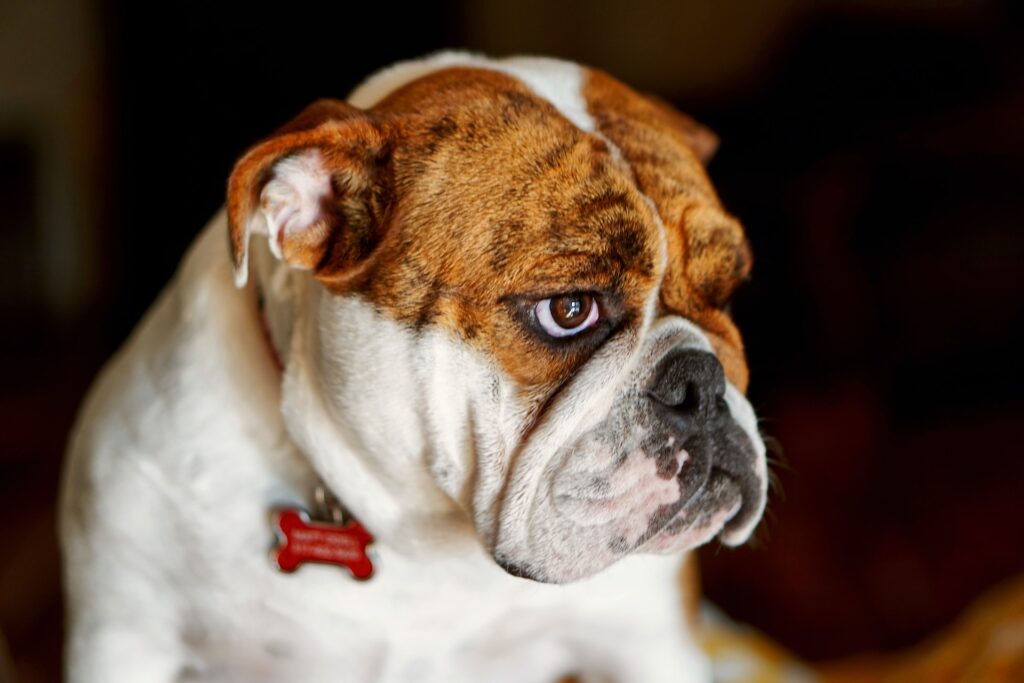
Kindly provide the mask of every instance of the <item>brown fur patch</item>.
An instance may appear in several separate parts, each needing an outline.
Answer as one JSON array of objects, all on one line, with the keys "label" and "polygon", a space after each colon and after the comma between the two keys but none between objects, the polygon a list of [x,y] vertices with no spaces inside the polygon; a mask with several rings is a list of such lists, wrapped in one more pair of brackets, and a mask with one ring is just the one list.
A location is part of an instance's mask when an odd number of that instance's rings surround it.
[{"label": "brown fur patch", "polygon": [[752,259],[741,225],[723,210],[697,154],[710,152],[694,131],[695,122],[662,104],[642,96],[601,71],[590,71],[583,92],[599,130],[619,147],[633,171],[640,190],[654,201],[666,226],[669,257],[667,270],[661,286],[661,302],[664,307],[693,321],[706,330],[730,380],[742,391],[746,390],[748,375],[740,335],[728,315],[722,310],[736,286],[748,276]]},{"label": "brown fur patch", "polygon": [[[600,295],[603,318],[616,324],[606,335],[637,325],[647,296],[660,282],[662,307],[692,319],[707,330],[732,382],[745,389],[746,368],[738,332],[720,307],[749,267],[750,257],[739,223],[723,212],[700,163],[690,148],[701,132],[691,120],[637,94],[602,73],[591,72],[584,94],[602,134],[621,149],[625,162],[615,156],[602,137],[582,131],[517,79],[485,68],[449,68],[425,76],[396,90],[367,112],[330,100],[315,104],[277,134],[252,149],[238,163],[230,181],[228,206],[236,265],[244,252],[244,225],[275,162],[296,151],[316,145],[333,177],[334,194],[323,211],[327,218],[304,235],[286,236],[282,246],[287,261],[310,270],[331,291],[359,294],[396,319],[416,327],[439,325],[495,356],[508,374],[527,391],[550,392],[594,351],[587,343],[555,343],[525,329],[532,303],[552,295],[585,291]],[[663,275],[659,261],[660,227],[644,195],[652,198],[668,229],[669,269]]]},{"label": "brown fur patch", "polygon": [[[556,294],[581,291],[605,293],[605,313],[622,320],[639,319],[644,300],[657,281],[657,225],[638,191],[601,141],[577,129],[552,106],[510,76],[482,69],[452,68],[419,79],[387,97],[373,110],[389,134],[400,140],[391,159],[396,205],[373,263],[358,283],[344,284],[345,291],[357,291],[396,318],[417,325],[428,323],[448,328],[473,345],[496,355],[499,363],[520,385],[545,392],[562,381],[594,350],[584,345],[553,345],[524,330],[519,305]],[[318,274],[329,288],[339,289],[333,275],[324,268]]]}]

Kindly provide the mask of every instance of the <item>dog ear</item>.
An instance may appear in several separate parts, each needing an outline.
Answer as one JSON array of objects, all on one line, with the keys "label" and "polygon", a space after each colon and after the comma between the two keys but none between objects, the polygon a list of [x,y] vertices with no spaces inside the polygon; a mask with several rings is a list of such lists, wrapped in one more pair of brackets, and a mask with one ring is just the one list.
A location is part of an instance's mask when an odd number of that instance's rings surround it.
[{"label": "dog ear", "polygon": [[679,111],[663,99],[656,95],[647,93],[646,97],[654,103],[665,118],[669,120],[674,127],[684,135],[688,145],[705,167],[718,149],[720,141],[718,135],[710,129],[689,116]]},{"label": "dog ear", "polygon": [[689,142],[691,148],[705,167],[718,150],[720,141],[718,135],[709,128],[698,122],[691,117],[670,108],[670,113],[674,115],[678,125],[684,132]]},{"label": "dog ear", "polygon": [[248,279],[248,253],[250,236],[254,233],[266,235],[273,255],[294,267],[313,271],[317,276],[337,275],[363,261],[378,244],[389,197],[387,168],[391,146],[382,128],[365,112],[338,100],[318,100],[278,132],[248,150],[235,165],[228,181],[227,207],[230,242],[236,285],[242,288]]}]

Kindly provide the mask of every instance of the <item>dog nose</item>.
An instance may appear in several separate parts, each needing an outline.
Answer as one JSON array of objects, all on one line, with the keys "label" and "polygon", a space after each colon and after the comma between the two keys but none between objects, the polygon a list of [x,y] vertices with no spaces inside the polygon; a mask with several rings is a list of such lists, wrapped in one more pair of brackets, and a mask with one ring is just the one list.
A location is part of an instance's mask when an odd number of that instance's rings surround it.
[{"label": "dog nose", "polygon": [[726,385],[723,368],[715,356],[709,352],[693,349],[677,349],[668,353],[656,366],[648,392],[649,396],[664,409],[678,428],[690,433],[700,432],[716,428],[728,415],[728,408],[724,398]]}]

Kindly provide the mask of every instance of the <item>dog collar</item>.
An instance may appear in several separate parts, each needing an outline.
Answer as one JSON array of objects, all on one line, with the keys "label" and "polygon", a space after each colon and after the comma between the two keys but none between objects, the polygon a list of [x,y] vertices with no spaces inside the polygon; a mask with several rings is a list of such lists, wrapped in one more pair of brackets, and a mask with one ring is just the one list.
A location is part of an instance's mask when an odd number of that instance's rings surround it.
[{"label": "dog collar", "polygon": [[[350,514],[339,500],[330,492],[322,481],[318,481],[313,493],[314,504],[311,512],[298,508],[285,508],[273,510],[271,517],[271,525],[277,542],[271,554],[278,569],[286,573],[292,573],[305,563],[328,564],[345,567],[356,580],[367,580],[373,575],[374,566],[367,549],[373,541],[372,535]],[[283,373],[284,367],[271,336],[262,294],[257,288],[257,300],[260,324],[267,348],[279,373]]]}]

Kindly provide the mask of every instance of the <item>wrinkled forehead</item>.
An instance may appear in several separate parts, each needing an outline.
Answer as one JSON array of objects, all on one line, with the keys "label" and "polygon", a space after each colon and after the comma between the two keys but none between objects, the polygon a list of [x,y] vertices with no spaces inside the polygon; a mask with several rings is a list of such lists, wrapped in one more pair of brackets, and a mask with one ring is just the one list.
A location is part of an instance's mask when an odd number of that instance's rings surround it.
[{"label": "wrinkled forehead", "polygon": [[663,236],[658,214],[633,183],[630,169],[606,140],[569,119],[564,111],[512,76],[489,69],[450,68],[422,77],[388,95],[375,109],[389,115],[401,142],[394,152],[394,170],[406,247],[422,242],[430,251],[422,256],[449,265],[449,277],[476,275],[512,291],[553,289],[571,284],[578,289],[609,287],[619,278],[632,277],[648,288],[659,276]]},{"label": "wrinkled forehead", "polygon": [[524,348],[508,341],[521,331],[508,328],[508,316],[499,314],[497,303],[514,294],[539,297],[574,291],[602,291],[619,296],[627,319],[640,320],[657,294],[659,312],[682,314],[706,330],[730,377],[743,388],[746,370],[738,332],[716,303],[744,274],[749,262],[741,227],[724,212],[678,121],[683,116],[634,92],[604,74],[568,63],[528,61],[447,66],[396,76],[388,73],[353,93],[352,102],[375,112],[395,143],[389,168],[394,209],[372,276],[364,279],[365,295],[396,318],[417,324],[437,324],[506,358],[501,361],[515,378],[527,383],[560,381],[576,361],[534,354],[528,371],[521,368]]}]

